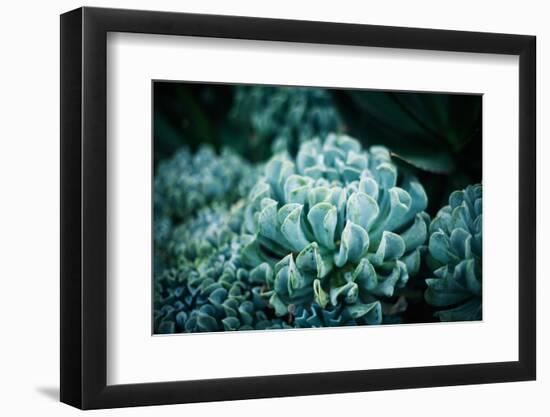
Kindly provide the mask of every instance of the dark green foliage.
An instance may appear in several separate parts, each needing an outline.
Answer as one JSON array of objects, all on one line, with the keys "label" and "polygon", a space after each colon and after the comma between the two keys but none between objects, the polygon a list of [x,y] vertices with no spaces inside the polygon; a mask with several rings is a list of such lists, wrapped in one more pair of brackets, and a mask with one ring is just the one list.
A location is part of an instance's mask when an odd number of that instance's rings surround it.
[{"label": "dark green foliage", "polygon": [[154,82],[153,118],[154,148],[154,158],[155,166],[162,160],[169,158],[183,146],[188,147],[193,153],[202,145],[207,144],[218,149],[222,148],[224,144],[219,141],[219,133],[223,128],[226,115],[224,108],[230,105],[233,96],[231,87],[212,85],[201,85],[186,83]]},{"label": "dark green foliage", "polygon": [[473,139],[481,133],[481,98],[475,95],[406,93],[352,90],[349,93],[354,103],[367,117],[362,119],[370,125],[369,140],[375,143],[383,143],[391,145],[393,152],[420,169],[435,173],[448,174],[457,169],[455,156]]},{"label": "dark green foliage", "polygon": [[426,188],[429,199],[429,213],[434,214],[446,202],[450,193],[467,185],[481,181],[482,125],[482,100],[481,95],[370,91],[366,90],[332,90],[350,133],[359,137],[364,135],[369,144],[380,144],[389,148],[394,156],[410,167]]}]

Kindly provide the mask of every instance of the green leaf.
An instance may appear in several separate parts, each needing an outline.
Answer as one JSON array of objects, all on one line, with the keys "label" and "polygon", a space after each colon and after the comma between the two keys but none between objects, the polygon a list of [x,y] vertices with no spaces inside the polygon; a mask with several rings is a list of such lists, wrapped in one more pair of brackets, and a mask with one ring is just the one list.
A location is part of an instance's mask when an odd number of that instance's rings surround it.
[{"label": "green leaf", "polygon": [[440,150],[434,149],[429,150],[425,149],[407,150],[403,150],[392,152],[392,156],[397,158],[421,170],[439,174],[451,174],[456,168],[452,154],[448,151],[441,149]]}]

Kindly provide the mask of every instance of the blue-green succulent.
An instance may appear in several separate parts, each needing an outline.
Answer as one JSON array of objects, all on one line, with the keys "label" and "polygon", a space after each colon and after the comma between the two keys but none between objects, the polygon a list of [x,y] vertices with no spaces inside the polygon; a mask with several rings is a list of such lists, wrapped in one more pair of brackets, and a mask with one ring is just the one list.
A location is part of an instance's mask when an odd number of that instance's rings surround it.
[{"label": "blue-green succulent", "polygon": [[160,219],[164,218],[177,222],[185,220],[201,208],[214,202],[221,202],[229,204],[246,195],[254,182],[254,168],[238,155],[226,147],[219,156],[211,147],[203,146],[194,154],[187,148],[183,148],[170,159],[160,164],[155,176],[154,189],[154,201],[155,217]]},{"label": "blue-green succulent", "polygon": [[260,86],[241,86],[236,89],[234,105],[231,114],[232,118],[248,126],[252,132],[252,139],[261,144],[272,144],[273,151],[290,150],[295,151],[299,144],[314,137],[324,138],[331,132],[337,132],[342,128],[343,122],[334,104],[330,93],[324,89],[293,87],[280,87],[276,89],[271,89]]},{"label": "blue-green succulent", "polygon": [[167,254],[171,265],[178,265],[178,263],[196,262],[216,252],[219,248],[231,243],[239,233],[242,225],[243,201],[240,200],[228,208],[219,203],[208,206],[200,210],[186,222],[180,224],[173,228],[170,236],[167,242]]},{"label": "blue-green succulent", "polygon": [[262,267],[250,269],[243,264],[240,253],[242,244],[238,229],[242,210],[238,204],[229,210],[219,207],[208,207],[199,211],[194,218],[175,229],[168,245],[171,251],[170,265],[155,277],[154,319],[155,333],[194,332],[211,332],[225,330],[246,330],[290,327],[282,320],[269,316],[266,302],[260,294],[265,280]]},{"label": "blue-green succulent", "polygon": [[428,288],[425,293],[425,298],[428,303],[440,309],[436,314],[442,321],[453,321],[480,320],[482,315],[482,184],[469,185],[463,190],[453,192],[449,198],[449,204],[441,209],[431,223],[429,243],[430,262],[433,266],[435,277],[426,280]]},{"label": "blue-green succulent", "polygon": [[412,176],[400,175],[386,148],[376,146],[364,151],[358,141],[345,135],[329,134],[325,141],[316,139],[302,143],[295,159],[285,152],[275,155],[267,164],[263,176],[251,191],[244,219],[244,229],[249,235],[242,254],[249,265],[264,265],[267,290],[263,292],[278,317],[291,315],[299,326],[320,325],[320,321],[335,324],[380,324],[383,319],[383,305],[396,296],[397,290],[404,287],[410,276],[417,273],[420,263],[420,254],[427,237],[428,216],[424,211],[427,205],[427,197],[421,184]]},{"label": "blue-green succulent", "polygon": [[[154,182],[154,226],[155,272],[160,273],[166,265],[170,251],[169,244],[173,244],[172,234],[174,229],[181,223],[187,224],[201,209],[210,205],[215,205],[227,208],[240,199],[246,197],[255,182],[259,169],[252,166],[237,154],[229,149],[223,149],[219,155],[209,146],[201,146],[194,155],[187,147],[182,148],[171,158],[161,163],[158,167]],[[200,215],[205,216],[207,211]]]},{"label": "blue-green succulent", "polygon": [[[401,323],[401,319],[398,315],[407,309],[407,302],[405,297],[401,296],[392,304],[385,303],[379,311],[377,308],[368,313],[369,317],[356,317],[352,315],[353,309],[350,310],[345,303],[341,303],[337,306],[329,305],[323,308],[316,302],[308,306],[299,305],[295,307],[293,312],[294,320],[293,325],[297,328],[326,327],[345,326],[353,326],[368,323],[375,324],[379,324],[381,318],[383,324],[394,324]],[[378,314],[382,314],[382,317],[377,317]]]}]

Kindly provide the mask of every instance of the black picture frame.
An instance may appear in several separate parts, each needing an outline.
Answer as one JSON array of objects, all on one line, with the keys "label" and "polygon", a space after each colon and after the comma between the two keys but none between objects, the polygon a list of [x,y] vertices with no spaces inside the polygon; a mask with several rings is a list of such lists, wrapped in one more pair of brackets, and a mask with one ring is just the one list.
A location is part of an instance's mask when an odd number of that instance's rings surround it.
[{"label": "black picture frame", "polygon": [[[531,36],[288,20],[83,7],[61,15],[61,307],[61,401],[79,408],[88,409],[320,394],[535,380],[536,376],[536,71],[536,38]],[[519,361],[506,362],[266,376],[119,385],[107,386],[107,303],[107,182],[106,41],[108,32],[122,32],[278,41],[515,55],[519,57],[519,294]]]}]

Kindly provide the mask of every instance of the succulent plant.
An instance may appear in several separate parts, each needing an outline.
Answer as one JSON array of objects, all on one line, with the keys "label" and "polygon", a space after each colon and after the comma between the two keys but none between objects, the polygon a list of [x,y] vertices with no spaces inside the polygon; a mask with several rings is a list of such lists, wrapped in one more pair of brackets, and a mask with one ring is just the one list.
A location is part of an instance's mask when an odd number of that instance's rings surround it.
[{"label": "succulent plant", "polygon": [[367,313],[369,317],[358,317],[359,321],[353,316],[351,311],[343,304],[336,306],[329,305],[323,308],[316,302],[306,307],[300,305],[293,310],[295,328],[329,327],[350,326],[361,324],[365,322],[372,324],[380,324],[382,319],[381,317],[382,313],[379,307],[379,303]]},{"label": "succulent plant", "polygon": [[231,243],[240,231],[242,222],[243,202],[244,201],[240,200],[228,208],[220,203],[205,207],[197,212],[194,217],[172,229],[171,235],[167,243],[167,254],[169,258],[169,263],[176,266],[180,263],[195,262],[213,254],[219,248]]},{"label": "succulent plant", "polygon": [[289,150],[295,152],[300,143],[315,137],[325,138],[329,133],[340,130],[342,125],[341,117],[335,107],[329,92],[323,89],[294,87],[241,86],[236,88],[234,105],[231,114],[232,118],[247,126],[251,130],[253,139],[261,146],[273,143],[273,151]]},{"label": "succulent plant", "polygon": [[428,203],[423,187],[415,178],[405,175],[400,176],[386,148],[374,146],[365,152],[358,141],[347,136],[331,134],[323,141],[316,139],[302,143],[295,160],[286,153],[277,154],[266,165],[264,175],[251,192],[245,214],[244,229],[250,235],[242,253],[248,265],[259,265],[263,263],[273,271],[265,277],[268,290],[264,293],[279,318],[289,314],[296,317],[296,323],[314,323],[313,316],[331,317],[335,323],[377,324],[382,322],[382,301],[386,302],[396,295],[396,290],[405,286],[410,275],[416,274],[420,264],[420,251],[427,237],[428,215],[423,211]]},{"label": "succulent plant", "polygon": [[[167,244],[174,241],[171,237],[173,229],[183,222],[188,225],[187,221],[203,208],[209,205],[216,205],[220,207],[228,207],[239,199],[246,196],[254,184],[259,169],[252,166],[231,150],[225,148],[219,156],[211,147],[203,146],[193,155],[187,147],[181,149],[171,158],[161,163],[158,167],[154,182],[154,247],[155,251],[154,266],[155,273],[160,273],[166,265],[170,249]],[[208,211],[204,211],[200,216],[205,216]],[[193,224],[198,224],[196,219]]]},{"label": "succulent plant", "polygon": [[426,279],[427,287],[425,298],[428,303],[442,309],[435,314],[443,321],[481,320],[482,316],[482,184],[475,184],[467,187],[463,190],[453,192],[449,198],[449,204],[441,209],[431,223],[429,243],[430,262],[433,266],[435,278]]},{"label": "succulent plant", "polygon": [[352,314],[353,310],[348,309],[346,304],[342,303],[336,306],[329,305],[323,308],[316,302],[309,306],[305,307],[301,305],[295,307],[293,312],[294,320],[293,325],[297,328],[326,327],[351,326],[368,323],[373,324],[397,324],[403,322],[399,316],[407,307],[407,302],[405,296],[400,296],[393,304],[385,303],[380,309],[376,308],[367,313],[368,317],[356,319]]},{"label": "succulent plant", "polygon": [[285,322],[268,316],[267,304],[260,294],[264,279],[261,268],[250,270],[244,266],[239,253],[242,245],[238,232],[242,209],[239,204],[228,210],[220,206],[203,208],[195,217],[174,229],[170,241],[167,245],[170,249],[169,266],[155,277],[154,324],[156,333],[195,332],[209,332],[225,330],[248,330],[287,327]]},{"label": "succulent plant", "polygon": [[254,170],[250,165],[234,152],[228,149],[224,149],[219,156],[211,147],[203,146],[193,155],[188,148],[183,148],[170,159],[160,164],[155,178],[154,189],[154,202],[155,218],[161,219],[166,218],[176,223],[184,220],[201,208],[213,202],[222,202],[229,204],[246,195],[253,184]]}]

